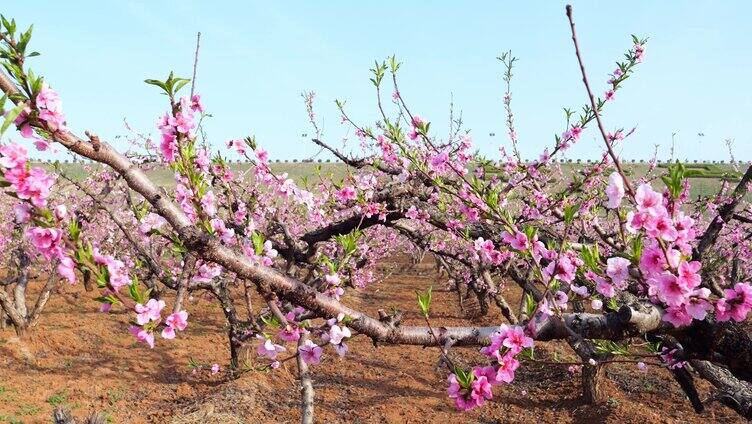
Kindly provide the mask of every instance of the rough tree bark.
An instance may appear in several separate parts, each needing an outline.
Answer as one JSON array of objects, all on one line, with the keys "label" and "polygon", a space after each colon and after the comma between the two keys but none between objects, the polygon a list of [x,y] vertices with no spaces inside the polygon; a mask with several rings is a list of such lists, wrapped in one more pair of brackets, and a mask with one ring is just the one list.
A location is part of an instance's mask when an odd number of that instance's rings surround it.
[{"label": "rough tree bark", "polygon": [[600,388],[605,376],[605,365],[600,363],[592,364],[588,361],[596,359],[594,344],[590,341],[579,337],[572,336],[567,340],[570,346],[580,358],[582,362],[581,378],[582,386],[582,399],[585,404],[596,404],[606,401],[606,396],[603,390]]},{"label": "rough tree bark", "polygon": [[494,297],[494,301],[500,309],[502,314],[510,323],[515,325],[519,322],[517,318],[512,309],[500,291],[501,288],[497,286],[494,282],[492,278],[489,270],[485,269],[481,273],[483,280],[487,286],[491,288],[496,290]]},{"label": "rough tree bark", "polygon": [[[314,392],[312,380],[308,366],[308,365],[303,359],[299,352],[296,359],[297,363],[301,394],[301,424],[312,424],[314,421]],[[308,338],[308,334],[302,334],[298,341],[298,348],[304,346],[305,342]]]},{"label": "rough tree bark", "polygon": [[696,371],[705,379],[715,386],[720,392],[714,397],[725,405],[733,409],[742,416],[748,419],[752,419],[752,386],[748,383],[738,380],[730,371],[706,361],[698,360],[692,360],[691,364]]}]

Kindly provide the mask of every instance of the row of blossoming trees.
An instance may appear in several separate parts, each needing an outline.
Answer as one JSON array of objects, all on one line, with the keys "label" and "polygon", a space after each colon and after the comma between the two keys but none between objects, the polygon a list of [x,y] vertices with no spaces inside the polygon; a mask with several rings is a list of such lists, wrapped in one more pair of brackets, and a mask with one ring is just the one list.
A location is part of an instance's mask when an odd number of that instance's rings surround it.
[{"label": "row of blossoming trees", "polygon": [[[564,130],[533,164],[521,161],[511,105],[510,83],[515,59],[506,53],[499,58],[506,68],[504,105],[512,148],[501,150],[504,165],[498,169],[471,152],[473,142],[455,119],[446,139],[435,136],[429,121],[412,112],[398,86],[399,63],[392,58],[371,69],[381,119],[369,126],[358,124],[338,101],[343,124],[354,128],[363,151],[356,155],[333,148],[322,138],[313,109],[313,94],[303,95],[318,144],[346,163],[349,171],[343,181],[323,178],[304,186],[273,172],[266,152],[251,138],[231,140],[226,146],[255,164],[248,172],[233,171],[221,153],[212,154],[200,131],[204,111],[198,94],[181,95],[189,81],[170,75],[166,81],[146,80],[168,96],[167,110],[158,120],[159,140],[136,137],[128,151],[120,153],[91,132],[81,139],[68,129],[60,98],[47,82],[28,68],[30,31],[19,31],[14,21],[2,20],[0,57],[6,72],[0,78],[6,106],[4,132],[13,125],[27,144],[8,143],[0,147],[0,169],[6,194],[5,211],[16,219],[6,225],[3,241],[10,266],[0,297],[4,318],[23,335],[33,324],[59,281],[97,290],[103,313],[115,308],[133,311],[131,334],[148,347],[175,338],[191,324],[183,304],[187,294],[204,290],[213,296],[226,317],[233,373],[247,370],[239,352],[250,345],[255,352],[254,367],[277,368],[282,361],[296,360],[302,387],[303,422],[313,419],[313,392],[309,367],[332,353],[346,358],[350,337],[369,337],[375,345],[434,345],[448,371],[448,395],[462,411],[484,405],[496,385],[513,383],[520,362],[535,361],[534,343],[563,339],[580,359],[572,368],[582,370],[584,400],[597,403],[604,396],[598,384],[609,361],[633,361],[640,368],[655,366],[669,369],[699,413],[709,401],[719,400],[747,418],[752,416],[752,341],[743,323],[752,307],[748,204],[744,201],[752,174],[751,167],[736,185],[725,184],[715,196],[690,199],[689,171],[677,164],[660,176],[652,166],[646,175],[632,179],[613,151],[632,132],[608,129],[602,115],[643,58],[646,40],[633,37],[633,45],[610,75],[602,95],[596,97],[587,78],[570,9],[566,9],[588,101],[579,114],[567,110]],[[419,293],[417,307],[425,318],[425,326],[402,325],[400,312],[370,316],[339,301],[346,290],[377,284],[384,276],[383,258],[396,253],[430,252],[460,295],[474,296],[484,313],[497,306],[507,323],[494,327],[442,327],[431,321],[431,291]],[[30,145],[42,151],[55,145],[105,166],[88,168],[90,176],[82,181],[29,164]],[[551,160],[578,141],[586,127],[596,127],[605,146],[601,160],[570,173]],[[161,188],[147,177],[146,170],[168,166],[174,173],[174,186]],[[26,285],[40,275],[49,275],[33,307],[26,307]],[[478,346],[487,360],[470,367],[454,346]],[[712,397],[702,400],[692,381],[699,375],[717,388]],[[523,297],[519,305],[511,305],[501,289],[508,284],[518,285]],[[252,295],[265,303],[253,305]]]}]

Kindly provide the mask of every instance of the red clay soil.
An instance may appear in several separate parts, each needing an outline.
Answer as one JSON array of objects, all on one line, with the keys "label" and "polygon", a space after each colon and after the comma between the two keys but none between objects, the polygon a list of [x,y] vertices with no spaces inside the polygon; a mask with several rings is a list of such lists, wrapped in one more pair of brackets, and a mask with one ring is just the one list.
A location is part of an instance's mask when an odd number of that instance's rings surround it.
[{"label": "red clay soil", "polygon": [[[49,423],[54,405],[65,405],[79,418],[94,410],[101,411],[114,423],[241,423],[294,422],[300,419],[294,360],[270,373],[251,371],[234,380],[227,380],[224,371],[212,376],[208,369],[213,362],[224,366],[229,360],[221,313],[213,303],[195,296],[188,308],[191,313],[189,328],[173,341],[158,340],[155,350],[135,342],[127,331],[129,314],[99,314],[97,304],[81,286],[64,287],[52,298],[38,326],[26,340],[19,340],[10,328],[0,331],[0,422]],[[712,403],[703,414],[696,415],[673,379],[662,368],[640,373],[632,364],[609,364],[605,386],[610,399],[601,405],[584,405],[579,401],[580,386],[579,375],[569,376],[566,366],[523,363],[513,385],[496,387],[493,399],[483,407],[468,413],[457,413],[446,395],[446,370],[435,370],[440,355],[435,348],[381,346],[376,349],[366,337],[357,337],[349,342],[350,354],[342,361],[327,347],[323,364],[312,367],[316,400],[316,422],[369,423],[434,423],[457,422],[487,423],[518,422],[536,423],[601,422],[626,423],[744,422],[730,410]],[[375,315],[378,308],[396,308],[405,312],[404,324],[420,324],[414,291],[445,285],[427,261],[366,290],[348,295],[344,301]],[[432,325],[460,325],[467,322],[458,304],[456,294],[437,289],[432,304]],[[537,355],[573,359],[567,345],[551,343],[537,347]],[[465,348],[455,351],[470,364],[482,360],[475,348]],[[475,319],[477,325],[494,325],[503,321],[495,310],[489,316]],[[703,397],[709,397],[709,386],[703,382],[698,387]],[[202,367],[196,371],[189,366],[191,360]]]}]

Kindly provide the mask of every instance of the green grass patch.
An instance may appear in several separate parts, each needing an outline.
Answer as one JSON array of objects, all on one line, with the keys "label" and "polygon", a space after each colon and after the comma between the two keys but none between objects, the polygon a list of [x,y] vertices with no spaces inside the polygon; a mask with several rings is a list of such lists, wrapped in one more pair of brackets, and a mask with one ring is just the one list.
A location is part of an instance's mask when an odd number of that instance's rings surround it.
[{"label": "green grass patch", "polygon": [[16,412],[17,415],[26,416],[31,415],[35,415],[41,412],[42,408],[38,406],[34,405],[21,405],[17,411]]},{"label": "green grass patch", "polygon": [[112,388],[107,390],[107,397],[108,403],[112,406],[113,406],[123,398],[124,394],[122,390],[117,388]]},{"label": "green grass patch", "polygon": [[67,392],[66,390],[62,390],[58,392],[57,392],[49,397],[48,397],[46,401],[52,406],[57,406],[62,404],[66,402],[67,400]]},{"label": "green grass patch", "polygon": [[11,424],[24,424],[24,422],[18,418],[14,416],[4,415],[0,415],[0,422]]}]

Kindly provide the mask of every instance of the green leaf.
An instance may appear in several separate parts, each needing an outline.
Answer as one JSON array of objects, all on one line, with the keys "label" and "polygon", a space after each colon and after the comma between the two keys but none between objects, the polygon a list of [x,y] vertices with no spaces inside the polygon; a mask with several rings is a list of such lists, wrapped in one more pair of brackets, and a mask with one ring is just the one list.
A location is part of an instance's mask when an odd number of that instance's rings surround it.
[{"label": "green leaf", "polygon": [[0,15],[2,22],[11,38],[13,38],[15,33],[16,27],[16,25],[15,20],[9,21],[4,17],[5,16]]},{"label": "green leaf", "polygon": [[[41,90],[44,81],[44,77],[39,77],[37,78],[30,78],[31,82],[32,91],[35,97]],[[31,70],[28,71],[31,73]]]},{"label": "green leaf", "polygon": [[486,196],[486,204],[489,205],[492,209],[496,209],[498,207],[499,203],[499,194],[497,190],[495,189],[490,189]]},{"label": "green leaf", "polygon": [[559,290],[561,286],[561,282],[559,280],[553,279],[549,284],[549,290],[554,293]]},{"label": "green leaf", "polygon": [[396,73],[401,65],[401,63],[397,61],[395,56],[394,55],[389,58],[389,63],[390,69],[393,74]]},{"label": "green leaf", "polygon": [[535,360],[534,349],[535,348],[531,347],[529,348],[525,348],[521,351],[519,355],[520,355],[524,358],[531,360]]},{"label": "green leaf", "polygon": [[584,245],[581,251],[581,255],[584,262],[591,270],[595,271],[599,268],[600,258],[598,249],[597,245]]},{"label": "green leaf", "polygon": [[341,245],[346,256],[353,254],[357,248],[357,243],[362,233],[360,230],[356,229],[350,233],[343,235],[336,236],[336,241]]},{"label": "green leaf", "polygon": [[138,282],[134,279],[133,283],[129,285],[129,292],[130,296],[136,303],[143,304],[140,291],[139,290],[139,286]]},{"label": "green leaf", "polygon": [[73,241],[77,241],[79,239],[80,233],[80,228],[76,220],[74,219],[69,222],[68,229],[68,231],[70,236]]},{"label": "green leaf", "polygon": [[259,233],[254,231],[251,235],[252,243],[254,247],[254,251],[256,255],[260,255],[263,253],[264,247],[264,236]]},{"label": "green leaf", "polygon": [[164,94],[168,94],[170,93],[167,86],[166,86],[164,82],[158,80],[152,79],[147,79],[143,81],[145,82],[145,83],[159,87],[166,93]]},{"label": "green leaf", "polygon": [[602,340],[594,339],[592,341],[595,347],[595,352],[599,354],[625,355],[629,355],[629,350],[626,345],[622,346],[613,341],[607,340]]},{"label": "green leaf", "polygon": [[574,219],[575,215],[579,208],[579,204],[572,204],[564,207],[564,220],[567,225],[571,225]]},{"label": "green leaf", "polygon": [[281,325],[279,321],[275,316],[271,315],[272,316],[261,315],[260,317],[262,321],[266,326],[274,328],[279,328]]},{"label": "green leaf", "polygon": [[16,50],[22,55],[24,54],[26,47],[31,39],[32,34],[33,30],[33,23],[27,30],[26,32],[22,33],[19,41],[16,46]]},{"label": "green leaf", "polygon": [[[532,226],[525,226],[523,230],[528,239],[528,240],[532,241],[536,236],[537,232],[537,228],[536,228]],[[508,218],[510,218],[510,221],[513,221],[511,213],[510,215],[509,213]]]},{"label": "green leaf", "polygon": [[648,342],[645,346],[649,353],[660,353],[661,351],[661,340],[653,342]]},{"label": "green leaf", "polygon": [[9,127],[21,113],[25,106],[26,105],[22,103],[20,103],[10,111],[8,113],[5,118],[4,122],[0,128],[0,138]]},{"label": "green leaf", "polygon": [[461,387],[465,389],[469,389],[475,377],[471,370],[467,371],[455,365],[454,370],[453,370],[458,382]]},{"label": "green leaf", "polygon": [[432,286],[430,286],[425,293],[423,293],[416,291],[417,298],[419,306],[424,317],[428,317],[432,296]]},{"label": "green leaf", "polygon": [[177,93],[177,92],[187,84],[191,81],[188,79],[178,79],[173,88],[173,94]]},{"label": "green leaf", "polygon": [[632,239],[631,247],[632,249],[632,260],[634,263],[638,263],[641,257],[643,249],[643,240],[641,235]]},{"label": "green leaf", "polygon": [[683,182],[686,172],[684,165],[677,160],[675,164],[670,165],[668,169],[668,175],[661,176],[662,180],[667,187],[671,196],[675,199],[681,195],[683,188]]},{"label": "green leaf", "polygon": [[321,258],[321,260],[326,267],[328,268],[330,273],[336,273],[338,268],[334,262],[327,256],[323,255]]},{"label": "green leaf", "polygon": [[537,304],[532,295],[526,292],[524,302],[525,300],[525,310],[526,314],[528,317],[532,317],[535,312],[537,308]]},{"label": "green leaf", "polygon": [[613,297],[609,299],[606,305],[606,309],[612,311],[617,311],[619,310],[619,306],[616,300],[617,299]]}]

